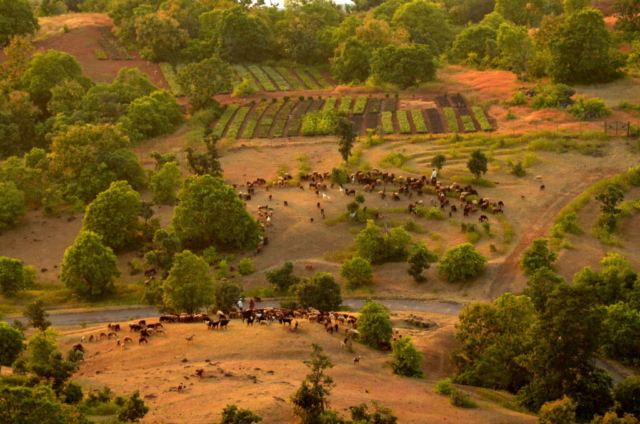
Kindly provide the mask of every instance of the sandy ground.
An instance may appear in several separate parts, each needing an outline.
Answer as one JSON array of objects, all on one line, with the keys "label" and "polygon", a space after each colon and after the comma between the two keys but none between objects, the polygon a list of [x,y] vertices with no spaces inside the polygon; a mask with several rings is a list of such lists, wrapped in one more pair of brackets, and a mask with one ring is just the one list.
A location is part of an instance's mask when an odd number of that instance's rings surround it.
[{"label": "sandy ground", "polygon": [[[327,334],[321,325],[301,321],[298,332],[291,332],[279,325],[247,327],[238,320],[233,319],[227,331],[208,331],[204,324],[176,324],[164,326],[168,336],[153,337],[147,345],[130,345],[125,353],[116,346],[115,339],[87,344],[86,360],[74,379],[85,387],[96,390],[106,384],[116,393],[128,393],[137,389],[151,410],[142,422],[151,423],[209,423],[218,419],[224,405],[234,403],[243,408],[248,408],[264,417],[264,423],[294,423],[289,397],[297,388],[308,370],[302,362],[308,358],[311,343],[321,344],[335,365],[328,372],[337,384],[330,398],[331,407],[345,415],[349,406],[374,399],[393,409],[403,423],[534,423],[535,418],[504,409],[474,396],[481,408],[470,410],[459,409],[450,405],[447,398],[433,393],[434,382],[452,371],[444,359],[457,344],[452,337],[454,317],[431,314],[422,315],[438,324],[438,330],[421,330],[403,323],[408,314],[398,314],[393,317],[394,325],[404,337],[413,337],[417,345],[426,352],[423,366],[428,377],[426,381],[395,377],[386,363],[390,359],[385,353],[372,350],[356,343],[352,353],[340,348],[340,336]],[[59,340],[64,351],[82,336],[97,333],[101,327],[90,329],[70,329]],[[183,381],[188,389],[183,394],[173,391]],[[198,379],[194,372],[201,367],[205,368],[204,379]],[[352,361],[355,356],[363,356],[358,367]],[[192,343],[184,339],[195,334]],[[130,335],[126,331],[120,334],[121,338]]]}]

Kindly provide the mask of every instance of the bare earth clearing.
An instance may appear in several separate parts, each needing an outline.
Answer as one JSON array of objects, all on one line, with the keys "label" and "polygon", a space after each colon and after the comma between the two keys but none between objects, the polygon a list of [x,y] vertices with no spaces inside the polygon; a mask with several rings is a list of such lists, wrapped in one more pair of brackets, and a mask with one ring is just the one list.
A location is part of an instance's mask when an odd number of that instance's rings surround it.
[{"label": "bare earth clearing", "polygon": [[[168,336],[153,337],[147,345],[130,345],[124,353],[113,340],[84,344],[87,348],[86,359],[75,379],[86,388],[98,389],[106,384],[117,393],[128,393],[138,388],[151,410],[143,422],[187,423],[209,423],[218,419],[223,406],[234,403],[262,415],[265,423],[294,423],[289,398],[309,370],[302,363],[308,358],[311,343],[321,344],[335,365],[329,372],[337,384],[331,396],[331,407],[346,415],[349,406],[374,399],[393,409],[404,423],[534,423],[536,418],[505,409],[474,396],[481,408],[473,410],[458,409],[450,405],[447,397],[433,393],[434,382],[451,372],[447,357],[456,344],[452,337],[454,317],[434,314],[415,314],[435,321],[440,328],[432,331],[418,330],[401,321],[410,315],[402,312],[393,318],[394,326],[405,336],[412,336],[417,346],[426,352],[424,367],[429,380],[402,379],[394,376],[386,363],[388,356],[355,343],[353,354],[340,348],[340,335],[325,333],[323,326],[300,320],[301,327],[295,333],[278,325],[248,327],[239,320],[232,320],[228,330],[208,331],[204,324],[172,324],[164,326]],[[69,330],[60,339],[61,349],[66,350],[83,335],[95,334],[106,326]],[[201,366],[205,367],[204,379],[199,380],[194,374]],[[182,394],[174,390],[183,381],[188,389]],[[359,367],[353,364],[352,358],[360,354],[363,358]],[[184,339],[194,334],[196,338],[190,343]],[[121,339],[130,334],[126,330],[120,334]]]}]

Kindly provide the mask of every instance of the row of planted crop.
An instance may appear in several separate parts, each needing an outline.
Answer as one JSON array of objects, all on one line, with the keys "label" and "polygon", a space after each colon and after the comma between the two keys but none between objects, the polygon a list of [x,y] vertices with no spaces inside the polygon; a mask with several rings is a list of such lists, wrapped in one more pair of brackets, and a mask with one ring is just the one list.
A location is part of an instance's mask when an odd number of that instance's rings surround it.
[{"label": "row of planted crop", "polygon": [[283,91],[298,90],[296,91],[326,89],[333,87],[318,70],[311,68],[304,69],[300,68],[289,69],[281,67],[275,68],[267,66],[250,65],[246,66],[236,65],[233,68],[240,79],[248,79],[261,86],[267,92]]},{"label": "row of planted crop", "polygon": [[164,76],[168,84],[173,95],[177,97],[182,96],[183,94],[181,86],[177,82],[176,77],[176,73],[172,65],[168,63],[164,62],[159,65]]}]

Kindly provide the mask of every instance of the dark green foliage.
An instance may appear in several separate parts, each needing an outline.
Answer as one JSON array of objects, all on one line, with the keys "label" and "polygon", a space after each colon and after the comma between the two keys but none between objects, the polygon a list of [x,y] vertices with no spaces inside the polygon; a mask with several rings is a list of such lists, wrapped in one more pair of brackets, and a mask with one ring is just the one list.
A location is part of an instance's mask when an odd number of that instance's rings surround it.
[{"label": "dark green foliage", "polygon": [[446,161],[446,156],[443,154],[437,154],[432,158],[431,162],[431,166],[435,167],[439,172],[443,167]]},{"label": "dark green foliage", "polygon": [[453,389],[455,390],[451,393],[450,400],[450,404],[457,407],[464,408],[476,408],[478,405],[474,401],[469,398],[469,394],[465,392],[461,391],[457,389]]},{"label": "dark green foliage", "polygon": [[68,381],[64,386],[61,393],[64,397],[64,402],[68,404],[77,404],[81,402],[83,398],[83,394],[82,387],[78,384],[71,381]]},{"label": "dark green foliage", "polygon": [[393,334],[393,330],[388,309],[384,306],[372,300],[367,300],[365,304],[360,311],[360,316],[358,320],[359,341],[374,348],[379,349],[384,346],[388,346]]},{"label": "dark green foliage", "polygon": [[633,34],[640,31],[640,4],[633,0],[616,0],[613,4],[613,8],[617,19],[615,25],[615,29]]},{"label": "dark green foliage", "polygon": [[471,26],[466,28],[457,35],[455,39],[450,53],[451,59],[457,63],[465,62],[470,54],[475,54],[480,62],[486,64],[497,54],[496,40],[497,38],[497,31],[490,27],[486,26]]},{"label": "dark green foliage", "polygon": [[294,266],[292,262],[286,261],[281,268],[277,268],[272,270],[266,271],[265,275],[267,282],[275,286],[276,290],[280,293],[288,293],[294,286],[300,282],[300,278],[295,276],[293,273]]},{"label": "dark green foliage", "polygon": [[472,152],[471,156],[467,163],[467,167],[472,174],[476,176],[476,178],[480,178],[481,175],[486,173],[488,169],[487,167],[488,161],[486,157],[482,151],[479,149]]},{"label": "dark green foliage", "polygon": [[234,79],[232,68],[218,56],[213,56],[198,63],[189,64],[178,73],[177,80],[190,102],[190,111],[193,112],[213,106],[218,104],[213,98],[215,95],[226,92],[230,92],[233,88],[232,83]]},{"label": "dark green foliage", "polygon": [[332,65],[331,72],[333,77],[341,83],[362,83],[369,77],[370,69],[371,51],[360,41],[354,37],[349,37],[347,41],[338,48],[335,56],[332,61]]},{"label": "dark green foliage", "polygon": [[144,401],[140,397],[139,392],[140,391],[136,390],[128,397],[125,403],[122,407],[118,412],[118,420],[124,422],[137,422],[141,419],[148,413],[149,409],[144,403]]},{"label": "dark green foliage", "polygon": [[334,276],[330,273],[322,272],[318,272],[309,280],[304,280],[295,286],[297,300],[300,305],[305,308],[314,308],[323,311],[336,311],[342,303],[341,289],[339,284],[335,280]]},{"label": "dark green foliage", "polygon": [[132,130],[141,133],[144,139],[151,138],[164,134],[171,133],[175,130],[176,126],[185,120],[181,113],[180,106],[174,97],[167,90],[160,90],[152,93],[148,96],[138,98],[133,101],[129,106],[127,117],[130,121]]},{"label": "dark green foliage", "polygon": [[321,417],[328,408],[328,397],[334,384],[332,378],[324,373],[325,371],[333,367],[330,358],[324,354],[322,347],[314,343],[312,346],[313,351],[311,355],[311,360],[304,363],[312,370],[305,378],[296,392],[291,395],[290,399],[293,404],[293,414],[299,418],[303,424],[322,424]]},{"label": "dark green foliage", "polygon": [[408,253],[407,248],[411,240],[411,237],[406,230],[400,227],[393,228],[388,234],[382,235],[382,230],[377,226],[373,220],[367,220],[367,226],[356,236],[356,244],[358,256],[368,260],[373,264],[381,264],[387,262],[402,261],[406,260]]},{"label": "dark green foliage", "polygon": [[396,417],[391,409],[384,406],[374,400],[371,400],[375,410],[373,413],[369,413],[367,405],[363,403],[359,405],[349,407],[353,424],[396,424],[398,421],[398,417]]},{"label": "dark green foliage", "polygon": [[524,177],[526,174],[526,170],[524,166],[523,165],[522,161],[518,161],[515,165],[512,166],[511,173],[516,176],[519,177]]},{"label": "dark green foliage", "polygon": [[357,257],[344,262],[340,270],[340,274],[345,280],[347,288],[354,289],[370,283],[373,281],[373,275],[370,262],[365,259]]},{"label": "dark green foliage", "polygon": [[476,23],[482,21],[485,16],[493,12],[495,5],[495,0],[444,0],[444,6],[451,18],[452,23],[459,25],[465,25],[470,22]]},{"label": "dark green foliage", "polygon": [[408,260],[409,266],[407,273],[413,277],[416,282],[424,282],[428,279],[422,275],[423,270],[430,268],[430,263],[437,262],[437,255],[429,250],[425,243],[419,242],[413,246],[409,252]]},{"label": "dark green foliage", "polygon": [[610,233],[614,231],[617,227],[617,217],[622,211],[616,206],[624,200],[624,192],[617,186],[609,185],[606,190],[596,196],[595,199],[601,202],[600,209],[600,213],[596,222],[595,226],[601,228]]},{"label": "dark green foliage", "polygon": [[484,270],[487,259],[477,251],[475,247],[469,243],[465,243],[453,247],[447,250],[441,259],[438,268],[438,273],[450,282],[461,281],[465,282],[474,278]]},{"label": "dark green foliage", "polygon": [[225,281],[216,281],[214,285],[215,287],[215,303],[213,309],[212,307],[213,312],[220,310],[226,313],[230,312],[234,307],[236,303],[241,296],[243,290],[241,285],[231,280]]},{"label": "dark green foliage", "polygon": [[26,318],[28,318],[28,326],[44,331],[52,324],[47,318],[49,314],[44,308],[44,302],[40,299],[38,299],[33,302],[28,304],[26,308],[23,313]]},{"label": "dark green foliage", "polygon": [[640,353],[637,348],[636,340],[640,337],[640,314],[626,303],[620,302],[607,307],[606,317],[603,323],[603,338],[601,348],[602,353],[607,357],[619,360],[629,365],[636,366],[640,364]]},{"label": "dark green foliage", "polygon": [[262,418],[254,413],[247,409],[241,409],[234,405],[227,405],[223,410],[221,420],[218,424],[251,424],[261,422]]},{"label": "dark green foliage", "polygon": [[73,290],[75,294],[84,299],[94,300],[110,294],[115,290],[114,278],[119,276],[120,272],[117,267],[117,259],[111,248],[104,245],[100,236],[93,232],[81,231],[74,243],[65,252],[61,267],[60,278],[67,288]]},{"label": "dark green foliage", "polygon": [[556,274],[550,269],[546,267],[539,268],[532,274],[527,282],[527,286],[522,293],[530,298],[537,312],[544,312],[549,295],[561,285],[566,283],[564,279]]},{"label": "dark green foliage", "polygon": [[600,263],[601,266],[600,271],[596,272],[589,267],[585,267],[574,275],[574,283],[589,289],[593,292],[601,304],[608,305],[616,303],[620,301],[630,301],[635,294],[637,289],[636,283],[638,275],[631,267],[630,264],[623,255],[617,253],[609,252]]},{"label": "dark green foliage", "polygon": [[434,390],[435,393],[443,395],[451,395],[455,389],[452,384],[451,378],[446,378],[437,382],[435,389]]},{"label": "dark green foliage", "polygon": [[539,268],[547,268],[551,270],[555,270],[553,263],[558,259],[558,255],[548,247],[549,241],[548,239],[537,239],[532,242],[528,248],[523,251],[520,257],[520,268],[526,276],[532,276]]},{"label": "dark green foliage", "polygon": [[337,168],[333,168],[331,174],[330,179],[333,183],[340,184],[340,185],[345,184],[349,181],[349,177],[347,173],[343,169]]},{"label": "dark green foliage", "polygon": [[614,395],[615,401],[619,404],[618,413],[623,413],[621,412],[632,414],[636,416],[640,416],[640,376],[630,376],[617,384],[614,389]]},{"label": "dark green foliage", "polygon": [[354,128],[353,122],[345,116],[338,116],[335,127],[335,133],[340,137],[338,143],[339,147],[338,150],[345,162],[347,162],[352,153],[351,153],[357,134]]},{"label": "dark green foliage", "polygon": [[210,175],[216,177],[223,177],[223,171],[219,160],[220,156],[217,150],[217,143],[219,139],[216,135],[210,134],[206,134],[203,140],[205,147],[205,152],[196,152],[193,148],[189,147],[186,149],[188,166],[192,173],[199,175]]},{"label": "dark green foliage", "polygon": [[[393,16],[393,24],[408,31],[411,37],[411,42],[427,46],[429,51],[433,54],[438,55],[444,52],[453,38],[453,32],[446,14],[440,5],[431,2],[419,0],[406,3],[399,7]],[[423,71],[419,68],[414,69],[418,74]],[[428,63],[424,63],[423,67],[428,66]]]},{"label": "dark green foliage", "polygon": [[27,360],[27,369],[43,380],[51,383],[51,387],[57,391],[61,390],[65,382],[71,377],[78,367],[77,363],[64,359],[61,352],[57,349],[55,344],[56,334],[50,329],[40,332],[30,338],[28,342],[27,348],[30,354]]},{"label": "dark green foliage", "polygon": [[34,387],[28,387],[24,385],[9,386],[11,385],[0,384],[0,422],[5,423],[22,423],[71,424],[88,424],[90,423],[79,410],[72,406],[60,403],[54,391],[49,387],[45,385],[38,385]]},{"label": "dark green foliage", "polygon": [[410,337],[402,337],[392,343],[392,352],[391,356],[393,359],[391,366],[395,374],[406,377],[421,378],[425,378],[425,374],[421,368],[421,363],[424,358],[421,352],[415,348]]},{"label": "dark green foliage", "polygon": [[506,19],[511,21],[518,25],[535,25],[538,23],[544,12],[545,3],[541,0],[535,0],[532,2],[528,2],[528,0],[496,0],[495,11]]},{"label": "dark green foliage", "polygon": [[183,312],[191,314],[197,313],[202,308],[207,307],[215,302],[215,286],[208,265],[205,261],[188,250],[185,250],[180,253],[176,254],[174,259],[172,268],[162,286],[163,292],[163,303],[167,308],[175,313],[179,313]]},{"label": "dark green foliage", "polygon": [[186,247],[203,247],[213,245],[222,249],[250,249],[256,247],[259,241],[259,226],[257,220],[249,214],[234,188],[228,185],[220,178],[205,175],[188,177],[184,182],[182,190],[178,194],[181,203],[175,208],[172,223],[177,235]]},{"label": "dark green foliage", "polygon": [[152,243],[152,249],[146,253],[145,258],[148,265],[157,269],[161,274],[163,278],[167,276],[170,269],[171,269],[174,255],[182,250],[181,242],[175,233],[170,233],[164,230],[160,229],[155,232]]},{"label": "dark green foliage", "polygon": [[412,44],[405,47],[399,47],[391,45],[375,50],[371,60],[371,72],[373,77],[381,82],[395,84],[402,88],[406,88],[411,86],[415,86],[422,82],[430,81],[435,77],[436,65],[432,52],[429,47],[419,44]]},{"label": "dark green foliage", "polygon": [[22,333],[5,322],[0,322],[0,367],[5,366],[11,366],[20,355],[23,350],[23,343],[24,337]]},{"label": "dark green foliage", "polygon": [[490,304],[473,304],[466,306],[460,316],[460,322],[456,326],[455,338],[461,342],[461,346],[452,353],[451,360],[457,369],[455,381],[467,385],[472,385],[507,391],[514,393],[530,382],[531,375],[519,359],[530,352],[532,340],[529,332],[535,320],[533,304],[528,297],[505,294]]},{"label": "dark green foliage", "polygon": [[38,21],[34,15],[32,7],[27,0],[0,0],[0,47],[8,44],[11,37],[32,34],[40,28]]}]

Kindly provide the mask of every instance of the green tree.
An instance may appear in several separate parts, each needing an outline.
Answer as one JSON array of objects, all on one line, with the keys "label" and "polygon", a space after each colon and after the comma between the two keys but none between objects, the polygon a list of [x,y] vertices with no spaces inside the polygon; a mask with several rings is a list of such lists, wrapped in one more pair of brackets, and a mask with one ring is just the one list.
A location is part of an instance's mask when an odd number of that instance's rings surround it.
[{"label": "green tree", "polygon": [[28,304],[23,314],[28,320],[27,326],[39,329],[40,331],[44,331],[53,324],[47,319],[49,315],[46,311],[44,307],[44,302],[40,299],[38,299],[33,302]]},{"label": "green tree", "polygon": [[318,272],[308,281],[304,280],[296,285],[296,297],[299,304],[307,308],[312,307],[321,311],[336,311],[342,303],[341,289],[339,284],[335,280],[334,276],[330,273],[322,272]]},{"label": "green tree", "polygon": [[50,382],[53,389],[59,391],[67,380],[69,380],[78,367],[78,364],[64,359],[61,353],[56,347],[56,333],[50,328],[42,332],[39,332],[29,339],[27,345],[27,349],[30,354],[27,360],[27,368],[43,380]]},{"label": "green tree", "polygon": [[163,285],[164,295],[163,297],[165,305],[175,312],[185,312],[190,314],[197,313],[201,308],[206,307],[214,303],[215,299],[215,288],[213,279],[209,270],[209,266],[205,261],[188,250],[186,250],[175,255],[172,267]]},{"label": "green tree", "polygon": [[350,407],[351,418],[354,424],[397,424],[398,420],[391,409],[383,406],[374,400],[371,400],[375,410],[373,413],[369,414],[367,405],[363,403],[359,405]]},{"label": "green tree", "polygon": [[183,187],[179,194],[180,204],[175,208],[172,223],[176,233],[184,245],[198,247],[214,245],[221,248],[251,249],[259,243],[259,225],[256,219],[248,213],[244,204],[233,187],[225,184],[224,180],[206,175],[189,177],[183,182]]},{"label": "green tree", "polygon": [[243,290],[240,284],[231,280],[224,281],[215,281],[215,305],[213,309],[222,311],[226,313],[230,311],[235,307],[236,303],[242,294]]},{"label": "green tree", "polygon": [[531,277],[538,269],[543,268],[554,270],[553,263],[558,259],[558,254],[548,247],[549,241],[548,239],[536,239],[530,244],[528,248],[523,251],[520,257],[519,265],[524,274]]},{"label": "green tree", "polygon": [[546,267],[543,267],[538,269],[532,274],[527,282],[527,286],[522,293],[530,298],[536,310],[540,313],[544,312],[549,295],[561,285],[566,284],[565,280],[550,269]]},{"label": "green tree", "polygon": [[370,283],[373,281],[373,274],[371,265],[369,261],[359,257],[358,257],[345,261],[341,267],[340,272],[341,277],[345,278],[346,286],[350,289],[354,289]]},{"label": "green tree", "polygon": [[638,352],[636,340],[640,337],[640,313],[630,307],[627,303],[620,302],[608,306],[606,312],[606,317],[603,322],[603,338],[601,346],[601,350],[604,355],[610,358],[616,359],[633,366],[640,364],[640,352]]},{"label": "green tree", "polygon": [[0,0],[0,47],[8,44],[12,36],[19,36],[33,34],[40,28],[38,21],[33,13],[33,9],[27,0]]},{"label": "green tree", "polygon": [[160,229],[155,232],[152,242],[152,249],[145,254],[145,260],[151,267],[155,267],[161,274],[164,279],[166,277],[173,264],[173,259],[176,253],[182,252],[182,246],[179,238],[173,233]]},{"label": "green tree", "polygon": [[212,97],[218,94],[225,92],[230,92],[233,88],[232,83],[234,80],[234,76],[232,68],[218,56],[214,56],[197,63],[192,63],[183,68],[177,75],[177,81],[182,88],[184,93],[189,99],[191,113],[218,104]]},{"label": "green tree", "polygon": [[600,213],[596,222],[596,226],[604,229],[609,232],[613,232],[617,227],[617,218],[622,211],[622,210],[617,207],[619,203],[624,200],[624,192],[616,186],[610,185],[603,192],[595,196],[595,199],[600,202]]},{"label": "green tree", "polygon": [[359,336],[358,340],[365,344],[378,349],[384,346],[388,346],[393,334],[393,330],[388,309],[384,306],[372,300],[367,300],[365,304],[360,311],[360,316],[358,319],[358,326]]},{"label": "green tree", "polygon": [[262,418],[251,411],[247,409],[241,409],[234,405],[228,405],[223,409],[220,423],[213,423],[216,424],[251,424],[261,422]]},{"label": "green tree", "polygon": [[500,67],[510,70],[517,74],[521,74],[526,72],[528,63],[534,52],[534,44],[528,32],[526,27],[514,25],[506,22],[500,25],[497,34],[497,47],[500,52]]},{"label": "green tree", "polygon": [[357,134],[354,129],[353,122],[345,116],[339,116],[336,121],[335,133],[340,137],[338,141],[338,150],[346,164],[351,155],[351,151],[353,147]]},{"label": "green tree", "polygon": [[436,65],[432,52],[429,47],[419,44],[410,44],[412,45],[398,47],[391,45],[374,51],[371,61],[371,73],[374,78],[381,82],[395,84],[402,88],[407,88],[411,86],[416,86],[420,83],[435,79]]},{"label": "green tree", "polygon": [[576,423],[576,413],[577,403],[565,395],[560,399],[559,399],[545,403],[541,408],[539,414],[539,418],[536,424],[572,424]]},{"label": "green tree", "polygon": [[545,3],[543,0],[534,0],[533,2],[529,2],[529,0],[496,0],[495,5],[495,11],[505,18],[505,19],[513,22],[517,25],[536,25],[542,16],[543,16]]},{"label": "green tree", "polygon": [[7,423],[30,423],[63,424],[91,424],[76,407],[60,403],[57,398],[56,394],[49,386],[43,385],[37,385],[34,387],[4,385],[0,387],[0,422]]},{"label": "green tree", "polygon": [[371,53],[367,47],[355,37],[350,37],[342,44],[337,48],[335,57],[332,60],[331,75],[341,83],[362,83],[369,77],[370,67]]},{"label": "green tree", "polygon": [[148,96],[140,97],[134,100],[129,106],[127,116],[131,123],[132,129],[141,133],[145,139],[156,137],[160,135],[171,133],[175,130],[176,126],[183,122],[184,118],[181,112],[181,108],[176,99],[167,90],[160,90],[152,93]]},{"label": "green tree", "polygon": [[454,336],[462,344],[452,352],[451,361],[457,370],[455,380],[461,384],[485,387],[515,393],[530,382],[531,375],[521,363],[521,358],[531,351],[531,328],[535,320],[535,311],[532,303],[528,297],[506,293],[491,304],[476,303],[466,306],[460,315]]},{"label": "green tree", "polygon": [[425,282],[428,278],[421,274],[425,269],[429,269],[432,262],[437,262],[438,258],[437,255],[429,250],[425,243],[421,242],[416,242],[410,251],[408,258],[409,267],[407,273],[413,277],[417,283]]},{"label": "green tree", "polygon": [[82,230],[74,242],[65,252],[61,267],[60,279],[66,286],[79,296],[86,299],[94,300],[114,292],[114,278],[120,276],[120,272],[117,267],[117,259],[112,249],[104,245],[101,238],[98,234]]},{"label": "green tree", "polygon": [[613,3],[614,15],[617,19],[615,25],[615,29],[630,33],[635,33],[640,31],[640,4],[633,0],[617,0]]},{"label": "green tree", "polygon": [[153,202],[156,204],[173,204],[176,200],[176,188],[179,186],[181,175],[177,162],[169,162],[162,165],[161,169],[150,178],[150,187],[153,193]]},{"label": "green tree", "polygon": [[136,39],[137,43],[140,47],[140,54],[145,59],[157,62],[169,62],[174,63],[179,59],[180,51],[185,47],[188,39],[188,35],[187,31],[181,28],[178,21],[170,17],[157,13],[150,13],[137,18],[135,22]]},{"label": "green tree", "polygon": [[486,173],[488,169],[487,167],[488,161],[486,157],[483,152],[479,149],[472,152],[471,156],[467,163],[467,167],[471,173],[479,179],[481,175]]},{"label": "green tree", "polygon": [[238,266],[238,272],[242,275],[244,276],[252,274],[254,271],[254,263],[252,259],[248,258],[244,258],[239,261]]},{"label": "green tree", "polygon": [[119,409],[118,414],[118,420],[122,422],[138,422],[148,413],[149,409],[144,403],[144,401],[140,398],[139,391],[135,390],[126,400],[123,406]]},{"label": "green tree", "polygon": [[446,156],[443,154],[437,154],[432,158],[431,162],[431,166],[436,168],[439,172],[442,169],[446,161]]},{"label": "green tree", "polygon": [[305,378],[296,392],[291,395],[290,399],[293,404],[293,414],[300,418],[303,424],[321,424],[320,418],[329,405],[328,397],[334,384],[332,378],[324,373],[333,366],[329,357],[323,353],[322,347],[317,344],[313,343],[312,348],[311,360],[304,362],[311,371]]},{"label": "green tree", "polygon": [[141,206],[140,195],[125,181],[118,181],[111,184],[109,189],[99,194],[96,198],[87,208],[83,222],[82,231],[88,231],[93,232],[101,236],[103,244],[116,251],[122,251],[135,245],[140,240],[141,224],[138,216]]},{"label": "green tree", "polygon": [[635,286],[638,275],[631,267],[630,262],[620,253],[609,252],[600,263],[601,266],[600,271],[596,272],[589,267],[585,267],[574,275],[573,280],[574,284],[588,288],[594,293],[600,304],[608,305],[623,301],[630,300],[636,288]]},{"label": "green tree", "polygon": [[602,413],[609,409],[613,403],[611,393],[612,379],[609,373],[595,366],[596,353],[600,345],[605,311],[597,303],[595,296],[588,288],[568,285],[559,286],[548,298],[544,312],[540,313],[531,331],[533,343],[532,351],[521,361],[533,377],[532,381],[518,393],[518,398],[521,403],[532,411],[538,411],[544,403],[566,395],[578,402],[577,415],[579,420],[587,420],[597,413]]},{"label": "green tree", "polygon": [[11,366],[13,363],[20,355],[23,350],[23,344],[24,336],[19,330],[15,329],[5,322],[0,322],[0,368],[3,366]]},{"label": "green tree", "polygon": [[196,152],[193,148],[189,147],[185,150],[187,154],[187,160],[188,166],[192,173],[199,175],[211,175],[217,177],[223,177],[223,171],[219,159],[220,157],[216,147],[219,139],[216,135],[204,133],[206,134],[203,140],[205,147],[205,152]]},{"label": "green tree", "polygon": [[424,358],[422,353],[417,349],[415,347],[410,337],[402,337],[392,343],[392,351],[391,356],[393,359],[391,362],[391,366],[395,374],[406,377],[419,378],[425,378],[425,374],[421,368],[421,363]]},{"label": "green tree", "polygon": [[548,45],[548,49],[550,60],[547,72],[552,79],[556,82],[568,84],[588,84],[608,82],[619,75],[619,68],[624,66],[624,61],[618,59],[609,52],[612,46],[611,36],[605,26],[603,14],[598,10],[588,8],[581,10],[567,16],[552,34],[553,35]]},{"label": "green tree", "polygon": [[[45,142],[43,135],[45,131],[41,122],[41,112],[39,108],[35,106],[26,92],[22,91],[11,91],[7,95],[0,93],[0,116],[2,116],[2,123],[0,123],[0,134],[4,139],[0,141],[0,154],[5,157],[12,155],[21,155],[36,146],[44,146]],[[18,181],[16,184],[20,185]]]},{"label": "green tree", "polygon": [[640,416],[640,376],[634,375],[636,376],[629,376],[617,384],[614,389],[614,397],[619,406],[618,412],[623,413],[621,412],[632,414],[636,416]]},{"label": "green tree", "polygon": [[492,60],[496,53],[496,44],[497,32],[493,28],[483,25],[478,26],[471,26],[464,29],[455,38],[450,54],[451,59],[458,63],[464,63],[468,58],[470,54],[475,54],[482,63],[486,65]]},{"label": "green tree", "polygon": [[21,78],[20,83],[24,90],[29,93],[33,102],[42,110],[46,110],[46,106],[52,96],[51,90],[60,83],[66,80],[74,80],[87,89],[91,84],[90,79],[84,75],[80,64],[73,56],[66,53],[54,50],[50,50],[46,53],[37,53],[32,56],[28,63],[27,68]]},{"label": "green tree", "polygon": [[381,229],[377,226],[373,220],[367,220],[366,227],[357,235],[355,242],[358,256],[363,258],[374,264],[384,263],[386,257],[386,253],[384,250],[385,240]]},{"label": "green tree", "polygon": [[469,243],[465,243],[453,247],[447,250],[440,261],[438,269],[439,274],[449,282],[460,281],[465,282],[474,278],[484,270],[487,259],[479,253],[473,245]]},{"label": "green tree", "polygon": [[35,269],[31,266],[25,267],[21,260],[0,256],[0,292],[5,296],[12,296],[17,292],[28,288],[34,284],[36,278]]},{"label": "green tree", "polygon": [[75,80],[65,80],[60,83],[51,89],[51,98],[47,105],[47,111],[54,116],[60,113],[70,116],[76,111],[80,109],[82,105],[82,98],[87,94],[87,89]]},{"label": "green tree", "polygon": [[450,25],[446,13],[440,5],[424,0],[414,0],[400,6],[394,14],[392,22],[398,27],[403,28],[411,34],[411,41],[414,43],[425,44],[430,48],[427,50],[436,55],[443,53],[453,38],[453,31]]},{"label": "green tree", "polygon": [[277,268],[272,270],[266,271],[265,275],[267,282],[275,286],[276,290],[280,293],[286,293],[300,282],[300,278],[294,275],[293,272],[294,266],[292,262],[286,261],[281,268]]},{"label": "green tree", "polygon": [[23,192],[19,190],[13,182],[0,182],[0,232],[13,227],[18,223],[19,218],[26,214],[25,197]]},{"label": "green tree", "polygon": [[[18,82],[26,69],[29,57],[29,53],[35,49],[35,48],[25,36],[13,36],[9,38],[9,43],[3,50],[6,58],[0,66],[0,80],[6,80],[12,83]],[[7,16],[2,13],[1,12],[0,16]]]}]

